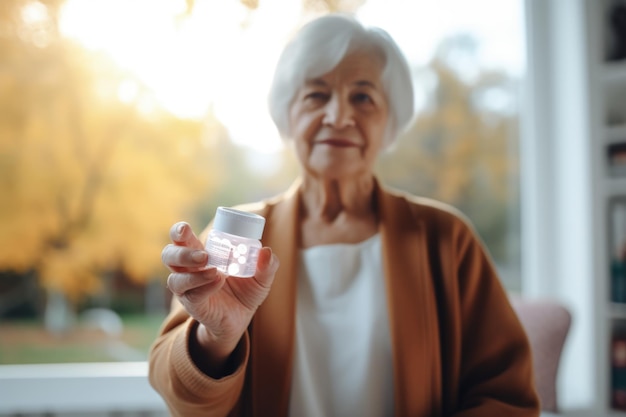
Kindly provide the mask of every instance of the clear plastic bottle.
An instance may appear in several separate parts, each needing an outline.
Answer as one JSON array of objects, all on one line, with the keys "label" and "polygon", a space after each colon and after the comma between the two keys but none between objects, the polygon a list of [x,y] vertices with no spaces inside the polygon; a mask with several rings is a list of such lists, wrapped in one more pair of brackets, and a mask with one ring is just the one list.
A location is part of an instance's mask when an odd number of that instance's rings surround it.
[{"label": "clear plastic bottle", "polygon": [[254,276],[259,252],[262,246],[260,239],[264,230],[265,220],[262,216],[230,208],[220,206],[217,209],[212,229],[207,236],[206,247],[209,257],[208,265],[217,267],[221,271],[231,276],[245,278]]}]

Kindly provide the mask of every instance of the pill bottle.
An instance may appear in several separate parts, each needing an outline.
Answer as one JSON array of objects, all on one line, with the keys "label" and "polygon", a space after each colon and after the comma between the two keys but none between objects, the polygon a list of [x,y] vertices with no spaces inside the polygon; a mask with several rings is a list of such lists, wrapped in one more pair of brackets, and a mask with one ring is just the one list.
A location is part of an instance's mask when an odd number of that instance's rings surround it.
[{"label": "pill bottle", "polygon": [[254,276],[259,252],[262,246],[260,239],[264,230],[265,220],[263,216],[221,206],[217,208],[212,228],[207,237],[206,246],[209,260],[208,265],[213,266],[231,276],[244,278]]}]

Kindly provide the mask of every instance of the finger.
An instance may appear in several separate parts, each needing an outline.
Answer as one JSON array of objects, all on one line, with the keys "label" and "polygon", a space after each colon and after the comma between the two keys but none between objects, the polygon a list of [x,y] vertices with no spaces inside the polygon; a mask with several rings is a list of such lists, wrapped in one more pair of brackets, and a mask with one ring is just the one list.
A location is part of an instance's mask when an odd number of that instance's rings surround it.
[{"label": "finger", "polygon": [[181,297],[190,291],[194,291],[200,288],[204,288],[207,290],[215,290],[220,288],[224,281],[224,276],[214,268],[205,271],[192,273],[182,273],[174,272],[169,275],[167,281],[167,286],[170,291],[177,296]]},{"label": "finger", "polygon": [[163,264],[172,270],[181,271],[181,268],[199,270],[206,268],[208,261],[208,253],[204,250],[200,250],[184,246],[180,246],[173,244],[169,244],[164,247],[161,255]]},{"label": "finger", "polygon": [[170,230],[170,238],[175,244],[185,246],[191,247],[197,249],[204,249],[204,246],[192,230],[191,226],[185,222],[178,222],[173,225]]},{"label": "finger", "polygon": [[186,292],[180,296],[178,298],[182,304],[186,307],[192,307],[192,305],[200,303],[206,301],[208,297],[217,292],[221,289],[225,281],[223,280],[219,280],[197,287]]},{"label": "finger", "polygon": [[276,272],[280,264],[278,257],[275,255],[269,247],[264,247],[259,252],[259,257],[257,263],[257,268],[255,276],[256,281],[264,288],[269,288],[273,281]]}]

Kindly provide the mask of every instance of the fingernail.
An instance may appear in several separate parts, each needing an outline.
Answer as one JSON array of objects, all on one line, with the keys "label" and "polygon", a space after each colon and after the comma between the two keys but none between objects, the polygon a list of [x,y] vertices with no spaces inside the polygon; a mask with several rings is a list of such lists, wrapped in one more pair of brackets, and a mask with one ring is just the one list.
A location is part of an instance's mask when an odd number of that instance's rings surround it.
[{"label": "fingernail", "polygon": [[271,262],[272,256],[271,248],[265,247],[261,249],[262,252],[263,250],[266,254],[258,258],[262,261],[261,262],[259,266],[262,270],[267,269]]},{"label": "fingernail", "polygon": [[180,224],[177,228],[177,233],[180,235],[182,235],[184,228],[184,224]]},{"label": "fingernail", "polygon": [[193,261],[198,262],[202,262],[206,261],[207,253],[204,251],[199,250],[197,251],[192,252],[191,257]]}]

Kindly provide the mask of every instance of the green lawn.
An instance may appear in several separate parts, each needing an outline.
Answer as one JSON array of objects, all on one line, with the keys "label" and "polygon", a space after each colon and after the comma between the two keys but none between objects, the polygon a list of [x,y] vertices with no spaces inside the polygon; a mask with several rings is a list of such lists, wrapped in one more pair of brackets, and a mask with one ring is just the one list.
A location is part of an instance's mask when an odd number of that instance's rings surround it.
[{"label": "green lawn", "polygon": [[46,332],[41,323],[33,321],[22,321],[0,322],[0,364],[29,364],[52,363],[126,361],[145,360],[150,346],[154,340],[164,316],[160,315],[156,316],[137,315],[121,317],[124,324],[123,333],[118,337],[108,336],[102,331],[78,325],[70,331],[62,335],[53,335]]}]

